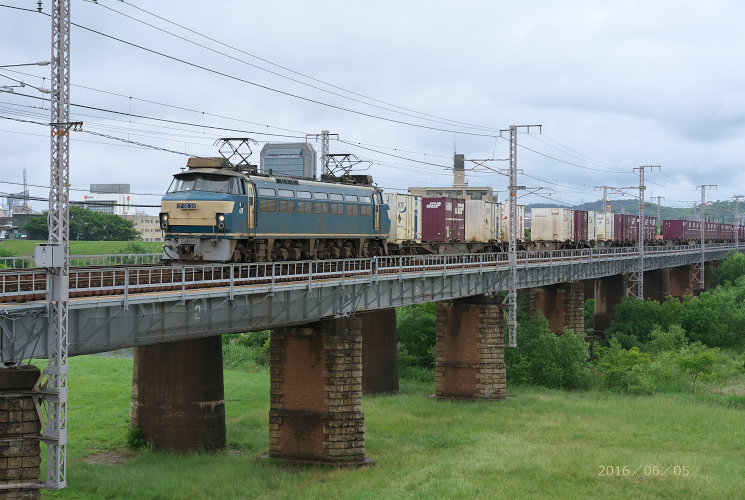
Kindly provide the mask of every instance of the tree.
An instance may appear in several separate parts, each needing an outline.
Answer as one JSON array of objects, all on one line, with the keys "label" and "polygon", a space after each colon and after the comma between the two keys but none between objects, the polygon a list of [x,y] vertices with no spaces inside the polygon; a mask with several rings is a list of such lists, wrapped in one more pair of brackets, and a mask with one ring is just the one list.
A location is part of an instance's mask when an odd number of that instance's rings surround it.
[{"label": "tree", "polygon": [[684,372],[690,376],[693,384],[693,390],[695,393],[696,383],[700,376],[711,376],[719,356],[719,349],[715,348],[709,348],[698,342],[695,342],[680,351],[676,361],[679,368]]},{"label": "tree", "polygon": [[741,253],[733,251],[711,271],[713,282],[718,285],[727,283],[734,284],[738,278],[745,276],[745,255]]},{"label": "tree", "polygon": [[[79,207],[73,206],[70,209],[70,239],[80,241],[128,241],[140,239],[140,233],[134,229],[134,223],[117,215],[96,212]],[[30,219],[25,227],[30,239],[48,239],[48,233],[47,216]]]},{"label": "tree", "polygon": [[397,308],[396,321],[399,349],[402,363],[427,368],[434,367],[436,311],[436,303],[426,303]]}]

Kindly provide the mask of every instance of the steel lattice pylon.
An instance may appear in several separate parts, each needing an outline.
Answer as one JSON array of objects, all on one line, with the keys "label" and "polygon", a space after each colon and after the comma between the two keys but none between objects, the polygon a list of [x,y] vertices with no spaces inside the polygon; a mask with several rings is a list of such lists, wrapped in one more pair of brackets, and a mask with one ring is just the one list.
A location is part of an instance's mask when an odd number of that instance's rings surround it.
[{"label": "steel lattice pylon", "polygon": [[69,120],[70,86],[70,0],[52,0],[51,114],[51,170],[48,220],[49,230],[49,243],[60,246],[64,255],[62,266],[50,268],[48,272],[49,293],[48,365],[44,372],[44,380],[41,386],[42,404],[46,418],[43,424],[42,439],[48,444],[48,470],[46,488],[59,489],[66,487],[67,402],[68,380],[68,308],[69,286],[69,136],[71,124]]}]

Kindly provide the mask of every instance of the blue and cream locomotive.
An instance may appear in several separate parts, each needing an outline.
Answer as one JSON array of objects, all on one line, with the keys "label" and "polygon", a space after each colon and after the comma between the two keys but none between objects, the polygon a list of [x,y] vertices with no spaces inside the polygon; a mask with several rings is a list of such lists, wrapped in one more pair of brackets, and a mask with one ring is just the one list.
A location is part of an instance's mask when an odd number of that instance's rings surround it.
[{"label": "blue and cream locomotive", "polygon": [[160,224],[165,233],[164,257],[181,261],[238,262],[347,258],[384,255],[390,226],[388,207],[384,202],[381,189],[368,185],[357,185],[266,175],[251,174],[231,166],[221,158],[189,158],[186,170],[177,174],[162,201]]}]

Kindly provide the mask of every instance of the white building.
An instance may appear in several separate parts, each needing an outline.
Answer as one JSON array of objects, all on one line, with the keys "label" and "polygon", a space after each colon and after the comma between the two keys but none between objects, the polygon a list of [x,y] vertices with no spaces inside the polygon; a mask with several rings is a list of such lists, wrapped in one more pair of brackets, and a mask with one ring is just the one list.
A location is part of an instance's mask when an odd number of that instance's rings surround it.
[{"label": "white building", "polygon": [[137,204],[136,196],[130,193],[130,184],[91,184],[89,194],[83,196],[83,208],[98,212],[114,214],[122,216],[127,215],[136,215],[136,209],[135,205]]}]

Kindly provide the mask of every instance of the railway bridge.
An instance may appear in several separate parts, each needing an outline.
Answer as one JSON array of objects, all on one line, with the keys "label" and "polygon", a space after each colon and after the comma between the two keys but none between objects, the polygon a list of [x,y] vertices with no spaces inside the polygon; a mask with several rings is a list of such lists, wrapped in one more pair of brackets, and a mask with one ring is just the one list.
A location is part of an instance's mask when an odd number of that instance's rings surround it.
[{"label": "railway bridge", "polygon": [[[508,288],[508,254],[474,254],[470,255],[397,256],[329,261],[234,264],[81,266],[70,269],[69,356],[74,356],[135,347],[132,421],[157,448],[177,450],[218,449],[225,446],[225,421],[220,334],[271,329],[270,457],[283,460],[342,465],[366,464],[362,392],[397,392],[395,307],[437,301],[436,356],[436,398],[494,400],[506,398],[505,347],[501,292]],[[637,271],[639,259],[635,247],[517,253],[517,288],[530,296],[531,310],[543,312],[557,334],[568,328],[583,332],[584,299],[595,297],[597,331],[608,327],[613,307],[629,292],[629,276]],[[0,357],[5,366],[47,356],[47,277],[44,269],[7,269],[0,272]],[[31,486],[39,480],[40,423],[32,401],[38,402],[38,370],[22,367],[0,369],[0,453],[14,441],[20,459],[0,467],[0,490]],[[714,263],[736,248],[731,244],[654,247],[644,252],[646,298],[679,297],[699,291],[700,262]],[[1,420],[4,411],[14,419]]]}]

